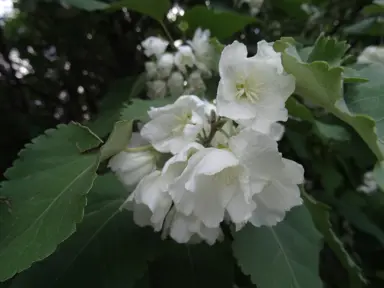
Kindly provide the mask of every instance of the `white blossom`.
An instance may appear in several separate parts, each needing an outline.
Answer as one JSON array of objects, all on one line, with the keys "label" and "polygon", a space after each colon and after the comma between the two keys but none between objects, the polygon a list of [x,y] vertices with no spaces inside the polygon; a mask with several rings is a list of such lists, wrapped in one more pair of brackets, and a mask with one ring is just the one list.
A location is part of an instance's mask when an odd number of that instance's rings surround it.
[{"label": "white blossom", "polygon": [[167,188],[168,184],[162,176],[161,178],[161,171],[156,170],[142,179],[127,200],[123,206],[125,208],[133,211],[134,222],[141,227],[148,226],[153,226],[155,231],[160,231],[162,228],[164,220],[172,205],[172,201],[167,192]]},{"label": "white blossom", "polygon": [[300,195],[300,191],[298,185],[304,183],[304,171],[302,166],[293,161],[287,159],[283,159],[283,171],[274,178],[270,180],[268,185],[259,193],[253,196],[253,200],[256,204],[257,208],[253,212],[250,222],[256,227],[265,226],[271,226],[275,225],[283,220],[287,212],[296,206],[302,205],[303,201]]},{"label": "white blossom", "polygon": [[193,215],[187,216],[183,214],[178,212],[173,208],[170,213],[169,218],[171,220],[169,224],[167,223],[169,227],[165,228],[169,230],[169,234],[177,243],[189,243],[193,244],[201,242],[203,240],[210,245],[212,245],[217,241],[221,241],[223,238],[223,234],[221,228],[217,227],[213,228],[209,228],[204,225],[198,218]]},{"label": "white blossom", "polygon": [[285,127],[281,124],[276,122],[277,123],[272,123],[270,128],[269,136],[275,140],[275,141],[279,141],[281,140],[283,136],[285,131]]},{"label": "white blossom", "polygon": [[211,66],[214,50],[210,42],[210,30],[202,30],[201,28],[197,28],[193,37],[192,41],[188,41],[189,45],[193,48],[193,51],[195,55],[196,60],[195,64],[197,68],[207,75],[211,75]]},{"label": "white blossom", "polygon": [[195,142],[198,135],[202,130],[204,126],[205,117],[204,110],[204,102],[196,96],[190,95],[178,98],[175,103],[158,108],[152,108],[148,113],[151,119],[141,130],[141,135],[151,143],[157,151],[166,153],[169,152],[175,154],[182,150],[187,145],[190,143]]},{"label": "white blossom", "polygon": [[359,56],[357,60],[358,63],[365,64],[375,63],[384,64],[384,47],[374,46],[367,46]]},{"label": "white blossom", "polygon": [[281,60],[281,53],[276,53],[273,47],[273,42],[269,43],[264,40],[257,42],[257,54],[252,58],[256,59],[263,60],[276,67],[279,73],[283,73],[284,71]]},{"label": "white blossom", "polygon": [[184,78],[182,74],[180,72],[176,71],[172,73],[168,80],[167,84],[170,91],[171,95],[175,97],[180,96],[183,94],[184,88]]},{"label": "white blossom", "polygon": [[219,70],[221,78],[218,89],[217,96],[217,111],[218,115],[227,117],[260,132],[269,133],[271,124],[277,121],[286,121],[289,116],[285,107],[285,102],[289,96],[293,93],[295,86],[294,76],[281,74],[278,70],[274,61],[260,57],[247,58],[247,49],[245,45],[236,41],[223,49],[219,65]]},{"label": "white blossom", "polygon": [[158,74],[158,69],[156,63],[151,61],[149,61],[145,63],[146,75],[148,79],[152,79],[156,77]]},{"label": "white blossom", "polygon": [[129,186],[137,184],[142,178],[150,173],[156,169],[156,164],[158,153],[150,146],[148,142],[141,137],[139,133],[133,133],[131,140],[125,151],[123,151],[112,157],[109,162],[108,165],[111,169],[125,185]]},{"label": "white blossom", "polygon": [[167,84],[165,81],[161,80],[153,80],[155,81],[151,81],[147,82],[148,94],[149,98],[154,99],[160,98],[164,98],[166,96],[167,90]]},{"label": "white blossom", "polygon": [[212,245],[218,240],[222,239],[223,234],[219,227],[213,228],[208,228],[196,217],[192,214],[187,216],[177,211],[173,208],[171,210],[172,201],[168,191],[169,184],[173,182],[181,173],[187,164],[188,158],[197,151],[204,148],[199,144],[195,143],[191,143],[178,154],[169,159],[162,172],[157,170],[142,179],[134,191],[128,198],[123,207],[133,211],[134,219],[135,223],[140,226],[152,226],[156,232],[162,230],[163,237],[169,236],[179,243],[197,243],[203,240]]},{"label": "white blossom", "polygon": [[170,53],[166,53],[161,56],[160,57],[157,64],[158,68],[158,74],[161,79],[169,77],[173,68],[174,62],[174,55]]},{"label": "white blossom", "polygon": [[[194,215],[210,228],[218,227],[227,212],[232,222],[239,225],[250,220],[257,224],[265,225],[282,220],[285,213],[293,207],[302,203],[297,185],[300,181],[299,177],[302,170],[298,171],[296,168],[301,166],[293,162],[283,159],[278,151],[276,142],[267,135],[250,130],[244,130],[229,140],[227,149],[207,148],[202,149],[193,154],[188,161],[188,165],[174,183],[169,186],[169,192],[175,204],[176,210],[186,215]],[[262,202],[270,200],[269,195],[276,198],[280,195],[282,200],[276,203]],[[285,169],[285,165],[289,165],[292,170]],[[257,211],[259,203],[262,207],[260,211]],[[262,198],[259,193],[263,193]],[[290,165],[292,163],[298,166]]]},{"label": "white blossom", "polygon": [[155,55],[157,57],[161,56],[165,51],[166,50],[169,43],[169,42],[165,40],[158,37],[151,36],[145,40],[141,43],[144,49],[144,54],[148,57]]},{"label": "white blossom", "polygon": [[185,91],[189,94],[203,95],[206,90],[206,86],[201,76],[201,72],[199,71],[193,71],[189,76],[187,81],[188,85],[187,91]]},{"label": "white blossom", "polygon": [[187,73],[186,67],[188,67],[192,68],[195,64],[195,56],[193,52],[191,47],[187,45],[181,45],[178,49],[178,50],[175,55],[175,64],[178,68],[179,70],[185,74]]}]

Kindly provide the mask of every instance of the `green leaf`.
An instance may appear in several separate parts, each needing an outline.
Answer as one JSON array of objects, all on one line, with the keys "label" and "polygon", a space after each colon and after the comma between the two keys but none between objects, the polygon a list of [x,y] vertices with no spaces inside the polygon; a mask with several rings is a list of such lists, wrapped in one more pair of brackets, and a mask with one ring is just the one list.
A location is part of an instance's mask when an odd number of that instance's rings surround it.
[{"label": "green leaf", "polygon": [[256,228],[249,224],[240,231],[234,234],[233,251],[243,272],[250,275],[253,283],[259,288],[284,288],[288,287],[297,288],[318,288],[322,287],[322,283],[318,273],[320,245],[320,237],[305,206],[295,208],[289,212],[284,220],[275,226]]},{"label": "green leaf", "polygon": [[187,10],[183,18],[184,21],[188,22],[190,29],[194,30],[199,27],[210,30],[212,35],[220,40],[227,38],[231,36],[237,32],[241,31],[248,25],[257,21],[256,18],[230,11],[214,10],[202,5],[198,5],[188,10]]},{"label": "green leaf", "polygon": [[357,35],[365,35],[376,36],[380,36],[384,35],[384,22],[383,22],[376,17],[370,17],[372,18],[367,18],[360,21],[352,25],[348,26],[344,29],[344,33],[348,34]]},{"label": "green leaf", "polygon": [[343,75],[344,83],[364,83],[370,81],[366,78],[363,78],[361,74],[356,70],[350,67],[344,67],[344,71]]},{"label": "green leaf", "polygon": [[11,288],[38,288],[42,287],[51,288],[71,287],[75,288],[90,287],[123,287],[128,288],[133,287],[137,280],[143,277],[147,269],[147,262],[154,259],[161,249],[159,237],[149,229],[139,227],[133,223],[132,212],[119,210],[129,193],[112,173],[97,178],[94,186],[88,196],[89,202],[85,211],[84,221],[79,225],[76,233],[59,247],[58,251],[42,262],[36,264],[29,270],[21,274],[13,280]]},{"label": "green leaf", "polygon": [[149,111],[151,107],[161,107],[170,104],[174,102],[175,98],[171,97],[172,98],[167,98],[152,100],[133,99],[130,104],[126,104],[124,109],[122,109],[120,119],[123,120],[130,121],[135,120],[139,120],[145,122],[149,120],[148,111]]},{"label": "green leaf", "polygon": [[286,107],[290,115],[297,118],[310,122],[314,122],[314,118],[311,111],[305,106],[293,98],[295,97],[290,97],[286,102]]},{"label": "green leaf", "polygon": [[282,60],[285,70],[296,78],[296,89],[295,93],[303,98],[311,101],[315,104],[323,107],[336,116],[354,128],[380,160],[384,158],[383,150],[384,148],[378,136],[384,133],[376,128],[375,121],[367,115],[358,115],[351,112],[343,98],[343,83],[342,79],[343,67],[331,67],[327,62],[317,61],[311,63],[307,63],[302,60],[298,54],[296,49],[291,43],[291,39],[283,39],[275,43],[275,48],[278,52],[282,52]]},{"label": "green leaf", "polygon": [[383,192],[384,190],[384,161],[376,164],[373,172],[374,176],[374,178],[376,181],[378,185],[381,189]]},{"label": "green leaf", "polygon": [[80,152],[96,147],[100,144],[100,140],[85,127],[75,124],[59,125],[57,129],[47,130],[45,134],[36,138],[21,151],[20,157],[6,173],[6,177],[11,180],[2,183],[0,195],[11,198],[12,208],[12,213],[0,206],[0,224],[1,228],[0,241],[0,281],[4,281],[19,272],[31,266],[33,262],[41,260],[53,253],[58,245],[76,231],[76,224],[83,219],[83,210],[86,203],[85,196],[91,188],[96,175],[99,159],[98,154],[88,153],[82,154]]},{"label": "green leaf", "polygon": [[347,92],[345,96],[345,101],[351,112],[358,114],[364,114],[369,116],[376,122],[376,132],[380,140],[384,142],[384,69],[384,65],[374,64],[363,68],[364,69],[359,70],[359,74],[369,79],[369,82],[359,84],[351,87]]},{"label": "green leaf", "polygon": [[212,246],[205,244],[189,245],[179,244],[172,241],[168,243],[168,248],[162,257],[150,265],[149,269],[151,278],[156,288],[210,288],[214,287],[227,288],[233,288],[234,276],[234,269],[235,263],[231,251],[230,243],[226,241]]},{"label": "green leaf", "polygon": [[326,37],[322,34],[316,41],[314,47],[308,57],[307,62],[322,61],[326,61],[330,67],[335,67],[340,65],[344,56],[346,52],[350,46],[344,41],[340,42],[335,39],[330,37]]},{"label": "green leaf", "polygon": [[132,10],[149,16],[160,22],[161,22],[171,7],[171,4],[169,0],[120,0],[110,5],[110,10],[114,11],[119,10],[124,7],[128,9],[128,10]]},{"label": "green leaf", "polygon": [[100,112],[95,119],[85,124],[92,130],[101,137],[105,137],[110,133],[113,128],[115,124],[120,118],[120,112],[123,104],[131,99],[137,97],[144,90],[145,84],[145,73],[144,73],[136,78],[130,77],[125,78],[114,81],[108,88],[108,92],[100,103],[99,108]]},{"label": "green leaf", "polygon": [[382,2],[377,2],[377,4],[371,4],[364,7],[363,12],[364,14],[368,16],[373,15],[380,14],[384,14],[384,2],[380,1]]},{"label": "green leaf", "polygon": [[319,136],[328,141],[328,140],[341,141],[346,141],[350,140],[350,136],[349,134],[344,127],[343,127],[336,125],[329,124],[317,121],[314,121],[315,125],[314,126],[315,130]]},{"label": "green leaf", "polygon": [[[339,214],[343,216],[347,220],[358,229],[374,237],[384,246],[384,233],[381,228],[372,221],[364,212],[360,210],[360,208],[355,205],[350,205],[349,203],[345,203],[342,200],[335,202],[330,201],[337,210]],[[348,193],[353,193],[352,191]]]},{"label": "green leaf", "polygon": [[109,6],[108,4],[101,1],[91,0],[64,0],[65,3],[77,8],[82,9],[88,11],[102,10],[108,8]]},{"label": "green leaf", "polygon": [[346,284],[347,287],[356,288],[364,287],[367,282],[364,276],[363,276],[361,268],[358,266],[345,248],[341,240],[337,236],[333,230],[332,225],[330,221],[330,208],[319,202],[318,202],[310,196],[304,192],[303,194],[305,203],[311,214],[315,224],[317,228],[323,236],[326,242],[335,254],[344,268],[348,271],[349,277],[349,285]]},{"label": "green leaf", "polygon": [[100,151],[101,154],[100,159],[102,161],[111,157],[123,150],[128,144],[131,138],[132,132],[132,121],[120,121],[115,124],[114,128],[109,137],[107,141],[102,147]]}]

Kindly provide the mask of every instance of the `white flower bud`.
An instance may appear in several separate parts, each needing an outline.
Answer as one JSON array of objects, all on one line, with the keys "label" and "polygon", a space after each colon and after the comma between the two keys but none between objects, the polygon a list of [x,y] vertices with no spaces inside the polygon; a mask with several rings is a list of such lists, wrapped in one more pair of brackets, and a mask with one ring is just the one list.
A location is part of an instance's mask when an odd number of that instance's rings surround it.
[{"label": "white flower bud", "polygon": [[157,57],[161,56],[165,51],[169,43],[168,41],[162,39],[157,37],[151,36],[145,40],[141,43],[144,49],[144,54],[148,57],[154,55]]},{"label": "white flower bud", "polygon": [[180,96],[183,94],[184,88],[184,78],[182,74],[180,72],[176,71],[177,72],[173,72],[168,80],[167,84],[170,91],[171,95],[175,97]]},{"label": "white flower bud", "polygon": [[174,56],[170,53],[165,53],[159,58],[157,66],[158,66],[158,74],[161,79],[169,77],[170,74],[173,68],[174,62]]},{"label": "white flower bud", "polygon": [[118,177],[125,185],[130,186],[137,184],[142,178],[150,173],[156,169],[156,164],[158,153],[149,145],[147,141],[142,138],[139,133],[133,133],[131,140],[125,151],[119,153],[111,158],[108,164],[108,166]]},{"label": "white flower bud", "polygon": [[148,97],[152,99],[163,98],[166,96],[167,90],[167,86],[165,81],[160,80],[157,80],[153,81],[147,82],[148,93]]},{"label": "white flower bud", "polygon": [[190,67],[191,69],[194,65],[195,63],[195,56],[193,52],[191,47],[186,45],[181,45],[183,46],[178,47],[178,50],[175,56],[175,64],[181,72],[186,73],[187,73],[186,67]]}]

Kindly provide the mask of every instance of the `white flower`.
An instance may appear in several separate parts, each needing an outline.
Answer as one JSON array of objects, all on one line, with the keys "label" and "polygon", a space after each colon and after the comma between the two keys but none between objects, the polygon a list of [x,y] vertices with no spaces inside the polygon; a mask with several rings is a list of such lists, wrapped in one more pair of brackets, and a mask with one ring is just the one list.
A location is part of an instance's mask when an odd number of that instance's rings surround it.
[{"label": "white flower", "polygon": [[145,63],[145,67],[147,76],[148,79],[152,79],[156,77],[158,75],[157,66],[155,62],[149,61]]},{"label": "white flower", "polygon": [[122,207],[133,211],[134,222],[141,227],[148,226],[153,226],[155,231],[160,231],[162,228],[164,220],[172,205],[172,201],[167,192],[168,183],[161,176],[161,171],[156,170],[142,179]]},{"label": "white flower", "polygon": [[151,36],[145,40],[141,43],[144,49],[144,54],[148,57],[154,55],[157,57],[161,56],[165,51],[169,43],[168,41],[162,39],[157,37]]},{"label": "white flower", "polygon": [[204,102],[200,100],[197,96],[189,95],[191,96],[183,96],[177,99],[175,103],[158,108],[152,108],[148,113],[151,119],[141,130],[141,135],[151,143],[157,151],[166,153],[169,152],[175,154],[182,150],[188,144],[196,141],[196,138],[203,128],[205,119],[204,108]]},{"label": "white flower", "polygon": [[175,56],[175,64],[181,72],[186,73],[187,73],[186,66],[190,67],[191,68],[194,66],[195,62],[195,56],[193,52],[191,47],[186,45],[181,45],[183,46],[178,47],[178,50]]},{"label": "white flower", "polygon": [[293,161],[287,159],[283,159],[284,164],[282,173],[275,178],[270,180],[269,184],[259,193],[253,196],[253,200],[256,204],[257,208],[253,212],[250,222],[256,227],[265,226],[271,226],[275,225],[283,220],[287,212],[296,206],[302,205],[303,201],[300,195],[300,191],[298,185],[304,183],[304,171],[302,166]]},{"label": "white flower", "polygon": [[108,165],[111,169],[125,185],[129,186],[137,184],[142,178],[150,173],[156,169],[156,165],[157,157],[158,153],[149,145],[147,141],[142,138],[139,133],[133,133],[131,140],[126,150],[119,153],[111,158]]},{"label": "white flower", "polygon": [[274,61],[264,60],[259,57],[247,58],[247,49],[245,45],[235,41],[234,43],[224,48],[220,59],[219,68],[221,78],[218,89],[217,96],[217,111],[218,115],[227,117],[240,123],[249,126],[253,129],[264,133],[268,133],[271,123],[278,121],[286,121],[288,116],[287,110],[285,108],[285,102],[289,96],[293,93],[295,86],[295,81],[293,76],[280,74]]},{"label": "white flower", "polygon": [[[169,192],[174,202],[176,210],[186,215],[193,215],[203,222],[208,228],[218,227],[223,220],[226,212],[233,223],[240,225],[252,219],[255,224],[265,225],[282,220],[286,211],[302,203],[296,184],[300,182],[302,175],[297,168],[301,166],[291,161],[282,158],[278,151],[276,142],[267,135],[250,130],[244,130],[229,140],[227,149],[205,148],[198,151],[189,158],[187,167],[183,171],[169,187]],[[272,198],[277,199],[274,204],[267,202]],[[257,210],[260,204],[261,210]]]},{"label": "white flower", "polygon": [[184,78],[182,74],[180,72],[176,71],[177,72],[173,72],[168,80],[167,84],[170,91],[171,95],[175,97],[180,96],[183,94],[184,88]]},{"label": "white flower", "polygon": [[273,47],[273,43],[269,43],[264,40],[257,42],[258,50],[257,48],[257,53],[253,58],[255,59],[264,60],[273,65],[277,68],[279,73],[283,73],[284,71],[281,60],[281,53],[276,53]]},{"label": "white flower", "polygon": [[374,175],[372,171],[369,171],[364,174],[364,180],[363,184],[358,187],[357,190],[357,191],[362,192],[366,194],[370,194],[378,190],[378,185],[374,178]]},{"label": "white flower", "polygon": [[191,215],[187,216],[183,214],[178,212],[173,208],[170,212],[169,216],[167,216],[166,223],[164,226],[169,226],[164,228],[165,229],[169,230],[169,234],[176,242],[181,243],[188,243],[193,244],[201,242],[203,240],[210,245],[212,245],[218,240],[223,240],[223,234],[221,228],[218,227],[214,228],[208,228],[199,220],[195,216]]},{"label": "white flower", "polygon": [[201,75],[200,71],[193,71],[189,76],[187,81],[188,83],[187,93],[191,94],[202,95],[206,90],[206,86],[201,76]]},{"label": "white flower", "polygon": [[158,74],[160,78],[168,78],[173,68],[174,60],[174,56],[170,53],[166,53],[161,56],[160,57],[157,64],[158,68]]},{"label": "white flower", "polygon": [[222,238],[223,234],[220,228],[208,228],[198,219],[193,215],[185,215],[177,211],[173,207],[171,210],[172,200],[168,193],[168,187],[181,173],[187,164],[188,158],[197,151],[204,148],[199,144],[195,143],[191,143],[178,154],[171,158],[164,167],[162,172],[155,171],[141,180],[134,191],[128,198],[123,207],[133,211],[134,221],[138,226],[152,226],[156,232],[162,230],[163,237],[170,235],[173,239],[179,243],[197,243],[203,240],[211,245]]},{"label": "white flower", "polygon": [[188,41],[188,44],[192,47],[195,54],[196,60],[196,64],[197,68],[208,75],[210,75],[211,66],[214,50],[210,43],[210,30],[204,30],[204,31],[200,28],[196,29],[196,30],[192,41]]},{"label": "white flower", "polygon": [[384,47],[374,46],[367,46],[360,55],[357,60],[357,62],[362,64],[377,63],[384,64]]},{"label": "white flower", "polygon": [[159,80],[155,80],[153,81],[147,82],[148,93],[148,97],[152,99],[163,98],[166,96],[167,90],[167,86],[165,81]]},{"label": "white flower", "polygon": [[281,140],[283,136],[285,131],[285,127],[281,124],[276,122],[277,123],[272,123],[269,135],[272,138],[276,141],[280,141]]}]

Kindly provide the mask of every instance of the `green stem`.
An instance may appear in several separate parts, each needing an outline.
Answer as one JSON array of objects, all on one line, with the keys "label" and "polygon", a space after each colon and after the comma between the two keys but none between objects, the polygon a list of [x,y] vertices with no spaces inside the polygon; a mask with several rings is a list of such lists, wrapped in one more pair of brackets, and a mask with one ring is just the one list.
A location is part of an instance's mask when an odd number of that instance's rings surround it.
[{"label": "green stem", "polygon": [[172,47],[175,49],[177,48],[174,46],[174,42],[173,38],[170,33],[169,31],[165,25],[163,21],[159,21],[160,24],[164,31],[170,42]]}]

